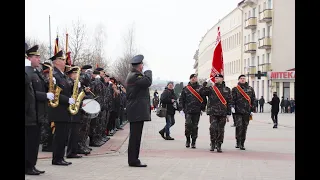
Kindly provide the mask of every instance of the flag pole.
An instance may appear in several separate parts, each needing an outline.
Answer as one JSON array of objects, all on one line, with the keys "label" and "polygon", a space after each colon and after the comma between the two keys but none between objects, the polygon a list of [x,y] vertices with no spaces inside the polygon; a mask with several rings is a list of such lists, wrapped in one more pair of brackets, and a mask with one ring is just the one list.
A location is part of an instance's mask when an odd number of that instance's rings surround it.
[{"label": "flag pole", "polygon": [[50,57],[52,57],[51,53],[52,54],[51,50],[52,52],[51,41],[51,27],[50,14],[49,16],[49,47]]}]

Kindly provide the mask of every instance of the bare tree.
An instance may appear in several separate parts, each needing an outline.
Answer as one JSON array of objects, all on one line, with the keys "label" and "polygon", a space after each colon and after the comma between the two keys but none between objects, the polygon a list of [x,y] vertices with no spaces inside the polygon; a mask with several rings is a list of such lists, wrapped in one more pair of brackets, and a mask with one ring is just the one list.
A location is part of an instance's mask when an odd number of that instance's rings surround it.
[{"label": "bare tree", "polygon": [[[75,22],[73,22],[73,24],[71,32],[69,34],[69,41],[68,39],[69,48],[71,52],[71,56],[73,64],[77,64],[80,58],[82,57],[80,57],[83,52],[84,48],[84,42],[86,39],[86,28],[85,24],[82,23],[80,19],[79,19]],[[65,34],[64,37],[65,39]]]},{"label": "bare tree", "polygon": [[123,36],[124,48],[123,56],[119,58],[114,62],[112,67],[113,69],[113,73],[117,79],[121,81],[122,82],[124,82],[131,68],[130,60],[132,59],[134,55],[136,55],[138,51],[135,46],[135,35],[134,24],[131,24],[133,25],[129,28],[128,29],[125,35]]},{"label": "bare tree", "polygon": [[106,27],[102,24],[98,24],[95,30],[94,39],[92,40],[94,40],[93,44],[94,44],[93,48],[94,58],[94,62],[91,62],[95,65],[99,65],[98,66],[103,68],[106,70],[108,69],[108,65],[105,56],[104,45],[106,37],[105,28]]},{"label": "bare tree", "polygon": [[50,53],[48,45],[34,38],[27,37],[26,36],[25,41],[28,44],[29,48],[30,48],[36,45],[39,45],[39,50],[40,54],[41,62],[43,62],[49,59],[50,54],[48,53]]}]

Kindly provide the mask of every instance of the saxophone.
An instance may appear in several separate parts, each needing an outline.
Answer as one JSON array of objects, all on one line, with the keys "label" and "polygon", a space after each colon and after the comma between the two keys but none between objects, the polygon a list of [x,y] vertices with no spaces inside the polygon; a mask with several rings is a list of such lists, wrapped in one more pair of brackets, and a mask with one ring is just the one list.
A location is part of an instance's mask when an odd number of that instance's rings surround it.
[{"label": "saxophone", "polygon": [[81,103],[85,95],[85,92],[82,90],[78,95],[78,90],[79,90],[78,86],[80,78],[81,68],[77,66],[74,66],[70,68],[75,68],[79,69],[77,71],[77,77],[74,81],[73,90],[72,98],[75,100],[75,104],[73,104],[69,105],[68,109],[71,114],[74,115],[78,113],[80,106]]},{"label": "saxophone", "polygon": [[49,89],[48,91],[53,93],[54,95],[54,100],[49,100],[48,104],[53,108],[57,107],[59,104],[59,99],[60,93],[62,89],[58,86],[55,87],[55,85],[53,81],[53,68],[50,66],[46,64],[41,64],[49,68]]}]

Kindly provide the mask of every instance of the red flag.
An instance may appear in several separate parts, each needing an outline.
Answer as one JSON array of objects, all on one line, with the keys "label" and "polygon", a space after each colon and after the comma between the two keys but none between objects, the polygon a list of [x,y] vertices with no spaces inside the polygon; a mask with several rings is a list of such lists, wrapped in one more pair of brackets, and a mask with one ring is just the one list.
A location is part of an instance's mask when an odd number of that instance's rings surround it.
[{"label": "red flag", "polygon": [[97,69],[99,67],[97,62],[96,67]]},{"label": "red flag", "polygon": [[54,55],[56,55],[59,51],[59,43],[58,34],[57,37],[55,41]]},{"label": "red flag", "polygon": [[67,52],[66,55],[66,65],[72,65],[71,54],[70,56],[71,52]]},{"label": "red flag", "polygon": [[220,31],[220,27],[218,27],[218,33],[216,41],[216,46],[214,50],[212,62],[212,67],[210,75],[210,79],[213,80],[215,75],[218,74],[219,74],[223,75],[224,73],[223,56],[221,41]]}]

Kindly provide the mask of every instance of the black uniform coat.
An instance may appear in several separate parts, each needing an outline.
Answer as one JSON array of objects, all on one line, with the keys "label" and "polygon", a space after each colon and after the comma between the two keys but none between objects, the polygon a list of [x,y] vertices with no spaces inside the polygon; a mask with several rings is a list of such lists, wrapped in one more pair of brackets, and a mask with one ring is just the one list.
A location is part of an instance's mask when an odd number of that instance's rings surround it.
[{"label": "black uniform coat", "polygon": [[33,89],[32,84],[31,78],[33,74],[34,70],[32,67],[28,66],[26,67],[25,68],[25,126],[30,126],[37,125],[36,106],[35,93]]},{"label": "black uniform coat", "polygon": [[48,101],[47,96],[46,94],[48,90],[46,87],[46,83],[45,81],[38,70],[35,70],[32,76],[32,82],[36,97],[37,116],[38,118],[39,123],[44,123],[45,121],[45,117],[47,113],[48,105]]},{"label": "black uniform coat", "polygon": [[59,101],[59,105],[58,106],[54,108],[50,107],[48,109],[49,116],[49,120],[55,122],[70,122],[71,118],[70,120],[71,115],[68,110],[69,104],[69,98],[71,98],[72,92],[72,88],[69,84],[65,75],[61,73],[59,69],[55,68],[54,69],[53,77],[54,76],[56,80],[56,85],[63,89],[62,90],[60,93]]},{"label": "black uniform coat", "polygon": [[151,117],[150,96],[149,87],[151,86],[152,82],[152,71],[150,70],[145,71],[144,74],[134,69],[131,69],[126,79],[127,88],[126,89],[127,100],[127,104],[126,108],[128,120],[129,122],[150,121],[151,121]]}]

